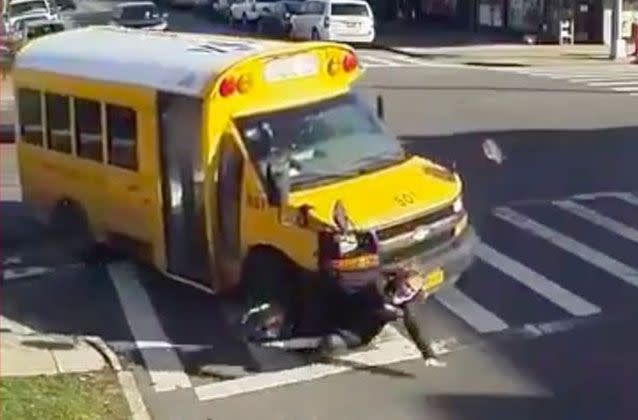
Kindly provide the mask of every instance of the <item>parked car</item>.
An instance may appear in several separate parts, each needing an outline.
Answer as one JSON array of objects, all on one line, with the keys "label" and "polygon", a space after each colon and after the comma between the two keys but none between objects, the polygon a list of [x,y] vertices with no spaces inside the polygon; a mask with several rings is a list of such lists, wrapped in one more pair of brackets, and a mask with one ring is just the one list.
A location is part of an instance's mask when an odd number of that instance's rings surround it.
[{"label": "parked car", "polygon": [[155,30],[162,31],[167,29],[168,25],[168,13],[161,13],[153,1],[131,1],[117,4],[113,10],[111,24],[115,26],[140,29]]},{"label": "parked car", "polygon": [[375,39],[374,16],[369,4],[363,0],[310,0],[305,1],[300,14],[291,17],[291,37],[297,39],[326,40],[351,43],[372,43]]},{"label": "parked car", "polygon": [[275,1],[253,0],[240,0],[233,3],[230,7],[230,15],[229,17],[231,25],[239,20],[245,26],[251,23],[257,22],[263,14],[263,9],[267,8],[272,11]]},{"label": "parked car", "polygon": [[203,6],[209,0],[165,0],[166,4],[171,7],[174,8],[193,8],[199,6]]},{"label": "parked car", "polygon": [[230,9],[231,5],[237,2],[244,1],[242,0],[211,0],[209,4],[210,9],[212,16],[216,16],[227,19],[230,17]]},{"label": "parked car", "polygon": [[48,19],[54,20],[59,18],[56,7],[51,4],[48,0],[11,0],[6,6],[3,12],[3,21],[8,23],[9,27],[13,27],[17,20],[23,19],[28,16],[43,15]]},{"label": "parked car", "polygon": [[65,25],[63,21],[59,19],[45,19],[33,20],[22,20],[17,23],[15,27],[16,41],[13,45],[13,51],[14,53],[33,39],[48,35],[53,33],[60,32],[65,30]]},{"label": "parked car", "polygon": [[75,4],[74,0],[55,0],[55,4],[60,11],[76,10],[77,8],[76,4]]},{"label": "parked car", "polygon": [[304,3],[302,0],[288,0],[275,3],[271,7],[265,7],[262,12],[262,14],[257,23],[257,29],[259,33],[282,37],[286,37],[289,35],[291,28],[290,20],[293,15],[299,14]]}]

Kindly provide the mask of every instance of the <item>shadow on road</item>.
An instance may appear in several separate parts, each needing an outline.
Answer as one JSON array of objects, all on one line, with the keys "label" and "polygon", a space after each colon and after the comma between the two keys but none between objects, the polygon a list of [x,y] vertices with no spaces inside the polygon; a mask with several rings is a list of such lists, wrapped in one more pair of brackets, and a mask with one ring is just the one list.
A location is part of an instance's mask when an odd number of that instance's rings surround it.
[{"label": "shadow on road", "polygon": [[[428,157],[450,167],[455,164],[465,183],[465,199],[476,224],[480,224],[494,206],[514,201],[527,200],[553,199],[579,193],[599,191],[638,191],[638,180],[635,157],[638,153],[638,126],[590,130],[532,130],[490,131],[455,134],[446,136],[403,136],[399,139],[410,152]],[[485,139],[493,139],[500,147],[506,159],[500,165],[486,158],[482,146]]]},{"label": "shadow on road", "polygon": [[[302,366],[315,361],[311,355],[305,355],[248,344],[241,337],[237,322],[239,315],[222,299],[170,280],[157,271],[138,265],[134,265],[135,276],[148,296],[155,313],[139,312],[145,306],[128,308],[138,322],[146,326],[141,332],[138,327],[134,336],[110,273],[107,262],[89,264],[79,260],[69,252],[59,238],[52,237],[45,227],[36,223],[22,203],[5,201],[0,204],[0,218],[3,222],[3,230],[0,236],[0,252],[3,257],[2,294],[0,298],[0,312],[4,317],[42,333],[70,336],[99,336],[119,354],[129,361],[153,370],[174,370],[175,366],[162,366],[166,353],[171,347],[178,355],[184,370],[188,375],[226,380],[253,373],[278,371]],[[390,368],[372,368],[329,359],[322,362],[347,366],[355,370],[365,370],[377,374],[406,378],[409,374]],[[145,324],[156,315],[164,334],[157,335],[157,330]],[[30,343],[34,346],[47,345],[51,343]]]},{"label": "shadow on road", "polygon": [[634,420],[638,404],[636,397],[636,384],[638,380],[638,363],[635,356],[638,352],[638,341],[634,334],[627,335],[628,331],[634,330],[638,319],[635,313],[625,319],[575,330],[530,341],[512,341],[491,347],[489,351],[504,360],[503,364],[514,367],[515,371],[538,389],[537,395],[519,395],[487,394],[469,395],[430,395],[425,398],[425,403],[429,409],[433,408],[442,412],[450,419],[469,420],[513,419],[520,420],[552,419],[569,420],[598,420],[603,419]]},{"label": "shadow on road", "polygon": [[[484,395],[433,395],[425,398],[427,407],[441,410],[446,418],[463,420],[526,419],[597,420],[604,419],[627,420],[634,419],[638,404],[636,393],[638,378],[638,340],[635,333],[638,317],[635,311],[636,303],[632,288],[628,287],[627,299],[609,296],[601,284],[618,279],[604,277],[602,272],[592,279],[578,277],[579,270],[572,270],[568,260],[551,261],[552,270],[579,283],[593,281],[598,292],[595,302],[609,302],[609,311],[604,312],[603,323],[584,323],[572,330],[531,340],[494,340],[484,350],[505,366],[511,366],[525,378],[545,390],[549,396]],[[638,152],[638,126],[589,130],[529,130],[473,132],[443,136],[405,136],[400,139],[409,150],[448,165],[455,163],[466,184],[465,198],[475,223],[486,237],[495,234],[487,216],[493,207],[515,201],[526,202],[562,198],[571,194],[604,191],[638,191],[637,167],[634,158]],[[499,165],[485,157],[482,146],[485,139],[493,139],[502,149],[505,160]]]}]

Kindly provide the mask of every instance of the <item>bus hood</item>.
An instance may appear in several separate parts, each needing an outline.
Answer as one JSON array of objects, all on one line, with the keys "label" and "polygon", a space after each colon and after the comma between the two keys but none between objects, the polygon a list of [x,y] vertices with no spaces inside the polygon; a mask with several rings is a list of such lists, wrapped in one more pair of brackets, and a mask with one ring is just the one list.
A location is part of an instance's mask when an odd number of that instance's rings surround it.
[{"label": "bus hood", "polygon": [[414,157],[399,165],[361,176],[331,184],[292,193],[289,198],[289,202],[293,207],[310,206],[310,215],[325,224],[334,225],[332,218],[333,208],[337,200],[341,200],[349,218],[357,229],[366,229],[422,213],[452,202],[461,193],[462,185],[458,176],[433,163],[418,157]]}]

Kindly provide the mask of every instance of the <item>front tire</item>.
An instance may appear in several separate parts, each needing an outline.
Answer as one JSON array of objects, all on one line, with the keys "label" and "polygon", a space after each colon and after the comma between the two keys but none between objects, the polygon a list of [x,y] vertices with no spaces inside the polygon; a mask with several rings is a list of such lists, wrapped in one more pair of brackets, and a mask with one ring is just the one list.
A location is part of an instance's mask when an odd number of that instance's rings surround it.
[{"label": "front tire", "polygon": [[247,258],[242,271],[240,289],[240,298],[243,315],[241,322],[243,335],[250,341],[262,341],[270,339],[287,337],[291,334],[294,327],[295,313],[295,294],[297,286],[296,271],[292,263],[277,251],[265,248],[253,251]]}]

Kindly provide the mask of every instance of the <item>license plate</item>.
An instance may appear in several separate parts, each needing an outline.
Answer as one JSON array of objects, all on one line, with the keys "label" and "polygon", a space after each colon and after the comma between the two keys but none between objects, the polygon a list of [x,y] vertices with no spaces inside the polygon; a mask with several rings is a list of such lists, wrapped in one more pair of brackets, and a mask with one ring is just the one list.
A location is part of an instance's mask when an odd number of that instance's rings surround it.
[{"label": "license plate", "polygon": [[346,22],[346,26],[350,28],[353,28],[358,26],[358,23],[352,23],[348,22],[347,24]]},{"label": "license plate", "polygon": [[443,270],[439,268],[432,271],[425,276],[421,275],[417,275],[412,277],[408,279],[408,283],[413,290],[419,290],[428,291],[433,289],[440,285],[444,280],[444,274]]},{"label": "license plate", "polygon": [[427,275],[423,286],[423,290],[428,291],[434,288],[439,286],[444,280],[444,274],[443,270],[439,268],[434,270]]}]

